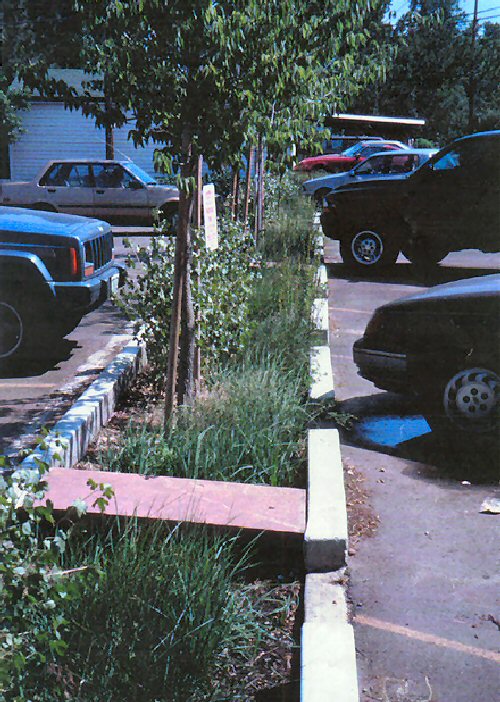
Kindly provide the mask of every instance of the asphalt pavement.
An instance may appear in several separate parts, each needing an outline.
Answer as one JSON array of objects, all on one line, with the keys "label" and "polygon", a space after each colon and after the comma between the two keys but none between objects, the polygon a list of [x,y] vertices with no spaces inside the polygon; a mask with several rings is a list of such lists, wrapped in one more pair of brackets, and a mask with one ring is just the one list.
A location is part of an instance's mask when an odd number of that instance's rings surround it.
[{"label": "asphalt pavement", "polygon": [[442,282],[491,273],[500,269],[500,256],[471,251],[451,254],[434,273],[418,275],[402,256],[388,276],[359,277],[346,270],[339,257],[336,242],[326,242],[325,255],[329,273],[329,294],[332,362],[338,400],[342,408],[356,417],[353,429],[342,433],[343,462],[362,473],[373,513],[380,517],[377,532],[359,543],[349,559],[350,587],[356,642],[361,702],[499,702],[500,690],[500,516],[479,513],[483,499],[499,495],[499,454],[493,447],[460,449],[434,434],[412,400],[376,389],[371,383],[358,376],[352,360],[352,343],[360,337],[375,307]]}]

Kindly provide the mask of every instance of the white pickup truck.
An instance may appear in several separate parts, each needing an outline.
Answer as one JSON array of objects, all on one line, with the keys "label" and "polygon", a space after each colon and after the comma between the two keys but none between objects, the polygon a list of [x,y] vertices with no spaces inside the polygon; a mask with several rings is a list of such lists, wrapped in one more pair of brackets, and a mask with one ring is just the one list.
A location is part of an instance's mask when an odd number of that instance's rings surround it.
[{"label": "white pickup truck", "polygon": [[33,181],[23,182],[1,181],[0,186],[0,204],[56,212],[89,216],[105,220],[112,223],[132,223],[142,225],[152,225],[158,215],[173,225],[177,216],[179,192],[176,187],[158,185],[155,180],[137,165],[130,161],[82,160],[54,160],[45,165]]}]

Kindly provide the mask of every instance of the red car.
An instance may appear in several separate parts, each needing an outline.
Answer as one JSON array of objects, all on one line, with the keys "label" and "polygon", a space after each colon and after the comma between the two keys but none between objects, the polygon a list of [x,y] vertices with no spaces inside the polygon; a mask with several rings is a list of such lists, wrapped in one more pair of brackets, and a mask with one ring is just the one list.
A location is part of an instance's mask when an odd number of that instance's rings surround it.
[{"label": "red car", "polygon": [[410,148],[399,141],[378,141],[364,141],[348,148],[340,154],[325,154],[316,156],[308,157],[299,162],[293,169],[297,171],[309,172],[317,170],[321,170],[335,173],[349,170],[354,166],[363,161],[369,156],[375,153],[394,150]]}]

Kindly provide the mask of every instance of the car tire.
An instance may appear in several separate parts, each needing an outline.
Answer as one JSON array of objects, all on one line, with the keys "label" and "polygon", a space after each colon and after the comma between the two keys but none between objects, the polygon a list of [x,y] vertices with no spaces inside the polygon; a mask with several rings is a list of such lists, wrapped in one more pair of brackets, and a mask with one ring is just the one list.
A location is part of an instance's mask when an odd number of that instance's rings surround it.
[{"label": "car tire", "polygon": [[313,197],[316,204],[316,206],[321,206],[324,198],[330,192],[330,188],[318,188],[314,193]]},{"label": "car tire", "polygon": [[422,239],[407,242],[402,248],[403,255],[413,264],[419,267],[426,268],[435,266],[441,261],[442,261],[449,252],[437,249],[431,245],[431,243]]},{"label": "car tire", "polygon": [[156,220],[158,226],[163,234],[174,235],[177,233],[178,219],[178,203],[167,203],[158,209]]},{"label": "car tire", "polygon": [[27,308],[14,298],[16,296],[0,293],[0,364],[5,364],[19,356],[29,348],[34,338],[34,328]]},{"label": "car tire", "polygon": [[359,228],[352,234],[347,236],[343,236],[340,242],[340,254],[343,260],[346,265],[364,269],[370,269],[386,267],[392,265],[396,262],[399,252],[399,246],[385,234],[371,228]]},{"label": "car tire", "polygon": [[72,332],[79,324],[82,318],[79,314],[78,316],[74,317],[70,317],[64,318],[60,320],[55,321],[53,327],[52,336],[55,336],[59,338],[63,338]]},{"label": "car tire", "polygon": [[47,203],[37,203],[31,207],[31,209],[39,211],[49,212],[56,213],[57,211],[55,207]]},{"label": "car tire", "polygon": [[470,438],[474,436],[497,435],[500,415],[500,376],[485,364],[459,370],[444,384],[437,398],[427,406],[426,418],[431,428],[441,433],[460,435],[465,438]]}]

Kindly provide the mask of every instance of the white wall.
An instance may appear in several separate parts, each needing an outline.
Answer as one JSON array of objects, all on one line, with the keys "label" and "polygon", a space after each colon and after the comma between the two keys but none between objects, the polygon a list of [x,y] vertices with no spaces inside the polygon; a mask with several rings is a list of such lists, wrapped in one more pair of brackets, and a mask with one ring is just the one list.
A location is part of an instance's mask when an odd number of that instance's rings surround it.
[{"label": "white wall", "polygon": [[[24,132],[16,142],[10,146],[11,180],[32,180],[46,162],[53,159],[72,158],[88,158],[105,159],[105,130],[96,128],[93,119],[85,117],[78,111],[66,110],[61,103],[33,102],[30,110],[21,113]],[[154,177],[154,166],[153,157],[155,145],[151,144],[137,150],[127,138],[130,125],[114,131],[115,157],[118,160],[132,160]]]}]

